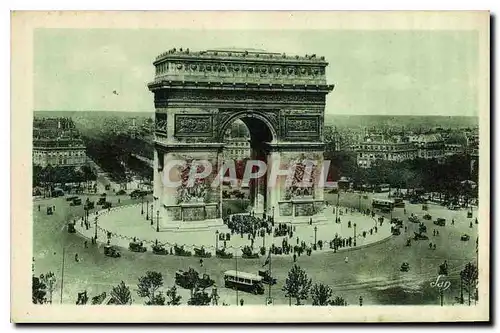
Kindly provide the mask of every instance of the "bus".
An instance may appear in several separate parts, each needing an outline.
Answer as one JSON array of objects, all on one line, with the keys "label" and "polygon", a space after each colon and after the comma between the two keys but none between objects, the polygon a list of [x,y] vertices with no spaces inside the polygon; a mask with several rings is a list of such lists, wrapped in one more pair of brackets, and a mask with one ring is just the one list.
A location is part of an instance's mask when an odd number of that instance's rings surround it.
[{"label": "bus", "polygon": [[385,199],[373,198],[372,203],[372,208],[375,209],[380,209],[381,211],[385,211],[389,212],[393,210],[394,206],[394,200],[389,199]]},{"label": "bus", "polygon": [[402,197],[394,197],[393,199],[394,203],[394,207],[397,208],[405,208],[405,204]]},{"label": "bus", "polygon": [[226,288],[231,288],[240,290],[248,292],[255,294],[264,294],[264,288],[262,283],[263,277],[254,274],[238,271],[233,270],[229,270],[224,273],[224,282]]}]

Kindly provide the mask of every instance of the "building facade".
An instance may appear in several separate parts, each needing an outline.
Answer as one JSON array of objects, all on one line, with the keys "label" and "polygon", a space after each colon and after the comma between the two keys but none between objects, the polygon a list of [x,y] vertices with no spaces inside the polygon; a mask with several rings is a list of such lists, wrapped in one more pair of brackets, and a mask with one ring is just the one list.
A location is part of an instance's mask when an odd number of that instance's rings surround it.
[{"label": "building facade", "polygon": [[86,150],[82,140],[78,139],[37,139],[33,141],[33,164],[45,167],[49,165],[54,166],[69,166],[78,167],[84,165],[86,162]]},{"label": "building facade", "polygon": [[385,138],[382,136],[372,136],[367,138],[362,142],[355,146],[354,148],[357,153],[357,163],[359,167],[365,168],[369,168],[377,161],[389,161],[400,162],[416,158],[418,154],[417,150],[413,143],[407,141],[400,137],[395,137]]}]

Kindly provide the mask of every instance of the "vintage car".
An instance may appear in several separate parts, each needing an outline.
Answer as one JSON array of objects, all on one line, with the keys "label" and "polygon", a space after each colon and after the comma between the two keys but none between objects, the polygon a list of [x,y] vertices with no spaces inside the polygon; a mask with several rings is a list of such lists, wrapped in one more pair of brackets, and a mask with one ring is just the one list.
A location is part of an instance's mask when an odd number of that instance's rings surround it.
[{"label": "vintage car", "polygon": [[410,267],[408,262],[404,262],[401,264],[400,271],[404,272],[408,272],[409,271],[409,267]]},{"label": "vintage car", "polygon": [[130,242],[129,245],[129,250],[133,252],[146,252],[147,250],[145,246],[143,246],[143,242]]},{"label": "vintage car", "polygon": [[470,238],[470,236],[466,234],[463,234],[461,237],[461,241],[468,241]]},{"label": "vintage car", "polygon": [[203,246],[200,248],[194,248],[194,256],[204,258],[209,258],[213,255],[211,253],[206,251]]},{"label": "vintage car", "polygon": [[472,218],[473,216],[473,215],[472,211],[468,211],[467,214],[467,218]]},{"label": "vintage car", "polygon": [[420,223],[420,221],[417,215],[412,214],[412,215],[409,216],[408,219],[410,222],[415,223]]},{"label": "vintage car", "polygon": [[423,204],[422,206],[422,210],[427,211],[428,209],[428,205],[427,204]]},{"label": "vintage car", "polygon": [[81,199],[77,197],[78,198],[73,199],[70,203],[70,206],[78,206],[82,204],[82,200]]},{"label": "vintage car", "polygon": [[448,209],[451,210],[460,210],[461,207],[458,205],[454,205],[452,204],[448,206]]},{"label": "vintage car", "polygon": [[242,252],[242,258],[247,259],[254,259],[259,258],[259,253],[253,252],[251,247],[250,246],[246,246],[241,250]]},{"label": "vintage car", "polygon": [[228,253],[224,250],[226,249],[220,249],[216,251],[216,255],[218,258],[227,259],[231,259],[233,258],[233,254],[232,253]]},{"label": "vintage car", "polygon": [[426,220],[432,220],[432,216],[430,214],[426,214],[422,217]]},{"label": "vintage car", "polygon": [[396,236],[401,234],[400,228],[398,227],[393,227],[395,226],[391,227],[391,231],[392,235],[396,235]]},{"label": "vintage car", "polygon": [[262,277],[262,283],[269,284],[273,285],[277,283],[277,279],[271,276],[270,271],[268,270],[259,270],[258,273],[258,275]]},{"label": "vintage car", "polygon": [[[175,274],[175,283],[181,287],[187,289],[189,289],[194,286],[189,285],[193,283],[198,287],[202,289],[208,288],[214,285],[215,281],[206,274],[205,273],[201,279],[198,273],[194,270],[190,269],[189,271],[178,270]],[[190,270],[192,275],[191,278],[194,277],[195,281],[190,281],[190,274]]]},{"label": "vintage car", "polygon": [[443,218],[439,218],[433,222],[436,225],[441,226],[445,226],[446,222],[447,221]]},{"label": "vintage car", "polygon": [[414,240],[428,240],[428,236],[422,233],[420,233],[414,232]]},{"label": "vintage car", "polygon": [[75,224],[76,223],[68,223],[67,228],[68,233],[76,233]]},{"label": "vintage car", "polygon": [[168,251],[163,245],[159,244],[154,244],[156,245],[152,245],[152,251],[154,254],[161,255],[168,255],[169,253]]},{"label": "vintage car", "polygon": [[47,215],[53,215],[53,208],[51,207],[47,207],[46,211]]},{"label": "vintage car", "polygon": [[139,190],[135,190],[130,193],[130,198],[132,199],[136,199],[144,197],[147,194],[143,191]]},{"label": "vintage car", "polygon": [[104,205],[106,202],[106,197],[100,197],[97,202],[97,205]]},{"label": "vintage car", "polygon": [[106,245],[105,247],[104,245],[104,255],[109,257],[113,257],[116,258],[121,256],[120,252],[114,247],[110,245]]},{"label": "vintage car", "polygon": [[110,208],[112,207],[112,203],[110,202],[105,202],[102,207],[105,209]]},{"label": "vintage car", "polygon": [[191,252],[184,249],[184,245],[180,246],[176,245],[174,245],[174,254],[177,256],[188,256],[186,257],[192,256],[192,254]]},{"label": "vintage car", "polygon": [[427,231],[427,227],[422,223],[420,223],[419,226],[419,232],[422,233],[426,233]]},{"label": "vintage car", "polygon": [[73,201],[73,200],[78,198],[78,196],[70,196],[66,198],[66,201],[71,202],[69,201]]}]

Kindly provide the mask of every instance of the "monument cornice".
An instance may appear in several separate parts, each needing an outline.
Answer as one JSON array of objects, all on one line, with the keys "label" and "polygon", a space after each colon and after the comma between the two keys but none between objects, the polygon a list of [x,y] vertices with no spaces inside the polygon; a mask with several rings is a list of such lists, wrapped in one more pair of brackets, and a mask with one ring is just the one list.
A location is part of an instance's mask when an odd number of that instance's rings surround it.
[{"label": "monument cornice", "polygon": [[323,93],[327,94],[334,89],[335,85],[321,84],[303,84],[281,83],[259,83],[237,82],[222,82],[200,81],[182,81],[163,80],[159,81],[154,81],[148,84],[148,88],[153,91],[164,89],[179,90],[191,89],[194,90],[203,90],[212,91],[217,90],[240,91],[249,91],[286,92],[300,92]]}]

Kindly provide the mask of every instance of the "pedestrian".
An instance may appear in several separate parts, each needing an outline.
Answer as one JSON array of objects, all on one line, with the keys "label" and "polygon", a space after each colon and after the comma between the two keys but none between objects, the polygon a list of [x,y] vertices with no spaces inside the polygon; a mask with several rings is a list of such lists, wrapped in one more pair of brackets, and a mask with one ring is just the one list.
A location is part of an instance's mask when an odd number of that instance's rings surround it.
[{"label": "pedestrian", "polygon": [[84,245],[85,249],[86,248],[88,247],[88,243],[87,240],[85,240]]},{"label": "pedestrian", "polygon": [[53,209],[54,212],[56,210],[56,206],[54,204]]},{"label": "pedestrian", "polygon": [[436,230],[434,228],[433,232],[433,236],[436,236]]},{"label": "pedestrian", "polygon": [[244,298],[240,299],[240,306],[243,306],[244,304],[244,300],[242,299]]},{"label": "pedestrian", "polygon": [[75,262],[79,262],[78,254],[76,252],[75,257]]},{"label": "pedestrian", "polygon": [[[296,262],[297,256],[294,252],[293,257],[293,262]],[[295,252],[295,249],[294,250]]]},{"label": "pedestrian", "polygon": [[433,244],[431,243],[433,242],[429,243],[429,249],[432,249]]},{"label": "pedestrian", "polygon": [[436,244],[433,244],[433,249],[436,250]]},{"label": "pedestrian", "polygon": [[348,257],[346,255],[345,259],[345,263],[348,263]]},{"label": "pedestrian", "polygon": [[470,225],[470,228],[473,228],[473,224],[471,220],[469,227]]},{"label": "pedestrian", "polygon": [[436,236],[439,236],[439,230],[436,230]]},{"label": "pedestrian", "polygon": [[478,224],[478,220],[479,219],[475,218],[475,224]]},{"label": "pedestrian", "polygon": [[456,224],[455,223],[454,219],[452,219],[451,224],[452,225]]},{"label": "pedestrian", "polygon": [[42,210],[41,209],[40,203],[38,206],[38,211]]}]

